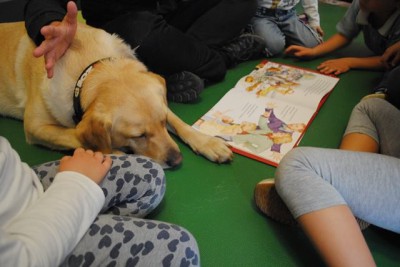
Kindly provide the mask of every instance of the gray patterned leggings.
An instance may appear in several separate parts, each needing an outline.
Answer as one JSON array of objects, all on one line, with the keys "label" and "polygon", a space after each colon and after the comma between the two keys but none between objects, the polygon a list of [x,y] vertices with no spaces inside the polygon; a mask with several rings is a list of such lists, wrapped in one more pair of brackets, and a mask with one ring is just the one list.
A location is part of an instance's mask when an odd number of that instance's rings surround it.
[{"label": "gray patterned leggings", "polygon": [[[193,236],[185,229],[176,225],[142,218],[156,208],[163,198],[165,190],[165,176],[162,168],[156,163],[146,157],[130,155],[116,156],[112,154],[113,164],[110,171],[100,186],[102,187],[106,200],[100,213],[78,244],[61,266],[172,266],[199,266],[200,262],[197,244]],[[50,186],[58,170],[59,161],[53,161],[33,168],[41,180],[45,190]]]}]

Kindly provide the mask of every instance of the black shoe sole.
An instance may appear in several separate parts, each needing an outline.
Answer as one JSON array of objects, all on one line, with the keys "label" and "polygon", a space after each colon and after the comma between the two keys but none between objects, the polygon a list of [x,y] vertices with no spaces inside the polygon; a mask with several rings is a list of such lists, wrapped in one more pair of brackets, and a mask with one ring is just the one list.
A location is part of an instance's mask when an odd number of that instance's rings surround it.
[{"label": "black shoe sole", "polygon": [[184,71],[184,72],[176,74],[166,78],[167,88],[167,100],[180,103],[192,102],[198,99],[200,93],[204,87],[204,81],[196,75],[188,71]]}]

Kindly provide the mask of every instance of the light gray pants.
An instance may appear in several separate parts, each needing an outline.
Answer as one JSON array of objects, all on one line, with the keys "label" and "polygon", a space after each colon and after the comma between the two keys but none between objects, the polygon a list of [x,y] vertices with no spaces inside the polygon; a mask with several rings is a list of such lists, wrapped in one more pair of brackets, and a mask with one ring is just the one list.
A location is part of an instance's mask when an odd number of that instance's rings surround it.
[{"label": "light gray pants", "polygon": [[[198,247],[195,238],[185,229],[179,226],[154,220],[142,219],[156,208],[163,198],[165,190],[165,177],[163,169],[149,158],[131,155],[117,156],[112,155],[113,165],[103,181],[100,185],[105,195],[105,203],[100,213],[75,248],[61,266],[105,266],[109,267],[116,266],[200,266]],[[42,183],[45,190],[50,186],[58,169],[59,161],[54,161],[34,167]]]},{"label": "light gray pants", "polygon": [[400,111],[395,108],[385,101],[380,99],[370,99],[361,102],[354,108],[345,134],[352,132],[364,133],[375,139],[379,144],[381,154],[345,151],[345,150],[302,147],[296,148],[286,155],[277,169],[276,176],[276,186],[278,192],[295,218],[310,212],[338,205],[347,204],[355,216],[377,226],[400,233],[400,156]]}]

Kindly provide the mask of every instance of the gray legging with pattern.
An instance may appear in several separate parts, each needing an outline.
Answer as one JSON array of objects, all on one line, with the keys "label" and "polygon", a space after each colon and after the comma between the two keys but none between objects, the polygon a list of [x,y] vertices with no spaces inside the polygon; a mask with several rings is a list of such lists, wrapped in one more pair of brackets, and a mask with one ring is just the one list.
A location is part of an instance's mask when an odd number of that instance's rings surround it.
[{"label": "gray legging with pattern", "polygon": [[[176,225],[152,220],[142,219],[158,206],[164,196],[165,188],[165,177],[163,169],[156,163],[145,157],[128,155],[120,156],[112,155],[113,165],[101,185],[106,200],[102,210],[81,240],[61,266],[199,266],[200,262],[197,244],[193,236],[185,229]],[[41,180],[45,190],[50,186],[58,169],[59,161],[53,161],[33,168]]]},{"label": "gray legging with pattern", "polygon": [[400,210],[398,206],[400,199],[400,111],[384,100],[375,98],[360,102],[353,110],[345,134],[354,132],[367,134],[378,142],[381,154],[349,151],[342,150],[304,147],[296,148],[286,155],[280,163],[276,173],[276,187],[279,194],[295,218],[310,212],[338,205],[347,204],[355,216],[370,223],[395,232],[400,233]]}]

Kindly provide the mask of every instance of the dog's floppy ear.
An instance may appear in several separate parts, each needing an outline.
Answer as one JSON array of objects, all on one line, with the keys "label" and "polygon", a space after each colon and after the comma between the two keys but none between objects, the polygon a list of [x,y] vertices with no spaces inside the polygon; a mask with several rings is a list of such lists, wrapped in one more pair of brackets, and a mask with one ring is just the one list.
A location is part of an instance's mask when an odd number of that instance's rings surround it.
[{"label": "dog's floppy ear", "polygon": [[89,148],[95,151],[100,151],[104,153],[112,153],[112,146],[111,133],[112,125],[111,121],[104,117],[92,116],[84,116],[83,120],[77,125],[78,135],[79,140],[83,144],[85,148]]},{"label": "dog's floppy ear", "polygon": [[165,79],[161,76],[157,74],[152,72],[148,72],[149,74],[158,80],[160,80],[158,81],[162,84],[163,92],[166,96],[166,83]]}]

